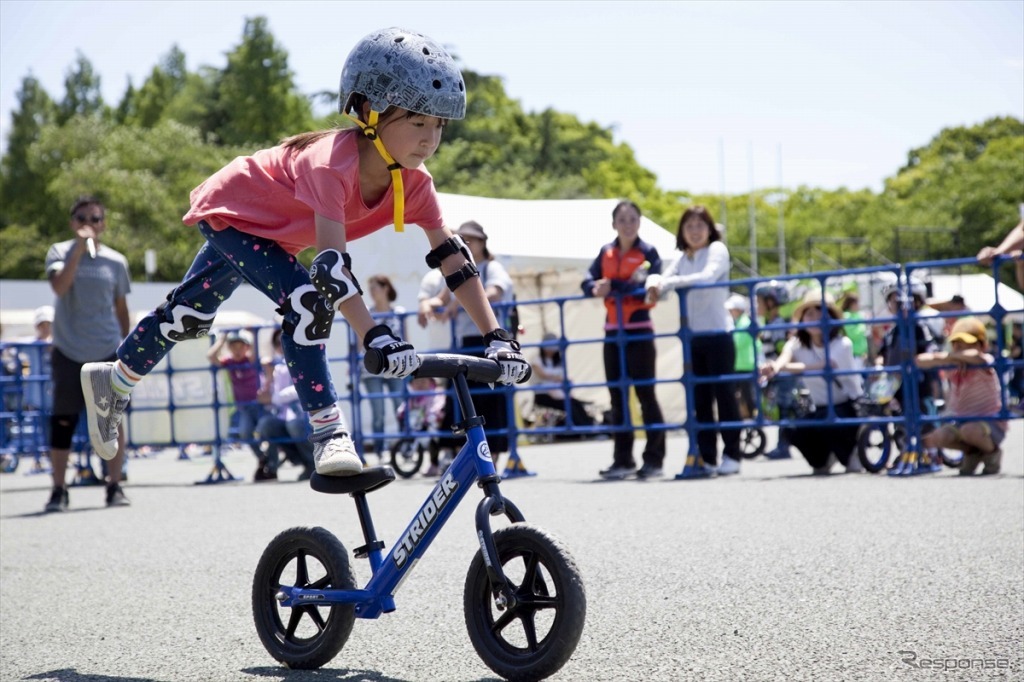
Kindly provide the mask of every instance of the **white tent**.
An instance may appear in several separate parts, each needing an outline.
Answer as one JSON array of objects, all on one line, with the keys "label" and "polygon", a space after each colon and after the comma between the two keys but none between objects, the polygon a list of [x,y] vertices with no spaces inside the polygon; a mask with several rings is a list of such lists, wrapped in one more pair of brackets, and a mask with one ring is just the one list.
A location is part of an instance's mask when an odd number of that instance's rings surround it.
[{"label": "white tent", "polygon": [[931,300],[940,301],[948,301],[955,295],[962,296],[968,309],[975,313],[986,314],[994,307],[997,301],[1004,310],[1016,312],[1010,317],[1018,321],[1024,320],[1024,315],[1020,311],[1024,310],[1024,295],[1003,283],[995,281],[991,275],[980,273],[972,274],[947,274],[935,275],[931,277],[932,296]]},{"label": "white tent", "polygon": [[[556,304],[525,305],[521,302],[582,294],[580,283],[602,246],[613,240],[612,211],[619,200],[518,200],[477,197],[441,193],[439,198],[446,223],[454,232],[465,221],[476,220],[488,234],[488,250],[513,276],[523,334],[519,338],[524,344],[539,343],[545,332],[563,332],[572,341],[591,340],[570,348],[565,359],[571,381],[580,385],[604,382],[602,352],[604,301],[591,299],[568,303],[560,310]],[[398,291],[398,304],[415,311],[419,284],[427,270],[424,259],[429,246],[419,227],[409,226],[399,235],[390,226],[360,240],[352,246],[353,266],[361,279],[375,273],[387,273]],[[664,261],[670,258],[675,248],[675,236],[644,216],[641,220],[640,238],[654,245]],[[425,331],[410,323],[406,335],[419,348],[446,348],[451,334],[447,326],[433,323]],[[659,340],[658,377],[682,377],[681,349],[675,339]],[[666,421],[683,421],[682,387],[678,384],[657,387]],[[678,306],[673,296],[657,305],[654,312],[657,333],[676,333],[679,321]],[[601,388],[580,389],[575,395],[603,406],[609,402],[607,389]]]}]

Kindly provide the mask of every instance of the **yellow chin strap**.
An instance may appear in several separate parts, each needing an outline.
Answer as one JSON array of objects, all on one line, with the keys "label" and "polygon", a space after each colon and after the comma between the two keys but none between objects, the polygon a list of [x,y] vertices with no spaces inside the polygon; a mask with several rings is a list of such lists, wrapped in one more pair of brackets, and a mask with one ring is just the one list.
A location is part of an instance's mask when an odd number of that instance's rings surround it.
[{"label": "yellow chin strap", "polygon": [[371,109],[369,113],[369,123],[364,123],[356,117],[346,113],[344,114],[353,121],[361,128],[364,135],[373,142],[374,146],[385,161],[391,174],[394,188],[394,227],[396,232],[404,232],[404,186],[401,171],[402,166],[393,159],[384,146],[377,133],[376,129],[379,113]]}]

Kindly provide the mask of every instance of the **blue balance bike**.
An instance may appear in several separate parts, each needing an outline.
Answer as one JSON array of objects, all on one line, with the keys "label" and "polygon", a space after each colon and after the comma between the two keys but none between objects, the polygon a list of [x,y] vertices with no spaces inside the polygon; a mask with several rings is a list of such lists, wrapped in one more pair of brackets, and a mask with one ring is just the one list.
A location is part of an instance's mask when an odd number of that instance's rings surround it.
[{"label": "blue balance bike", "polygon": [[[539,680],[554,674],[567,662],[578,644],[586,617],[586,594],[579,571],[567,548],[546,532],[526,522],[518,508],[502,495],[483,427],[484,419],[476,415],[466,380],[494,383],[501,373],[498,364],[491,360],[451,354],[423,354],[416,375],[452,379],[463,420],[453,428],[468,440],[387,554],[384,543],[376,536],[366,495],[396,479],[391,466],[370,467],[352,477],[312,476],[309,483],[316,492],[350,495],[354,498],[365,544],[352,551],[356,558],[368,558],[373,574],[363,589],[357,588],[348,552],[338,538],[323,527],[296,527],[281,532],[265,549],[255,573],[252,592],[254,620],[261,641],[272,657],[292,668],[316,669],[330,662],[344,647],[356,618],[375,618],[395,610],[394,595],[474,483],[484,491],[475,516],[476,534],[481,546],[468,567],[463,602],[465,621],[472,644],[483,661],[494,672],[507,680]],[[369,372],[379,373],[382,358],[371,352],[364,361]],[[503,515],[511,522],[492,532],[490,517]]]}]

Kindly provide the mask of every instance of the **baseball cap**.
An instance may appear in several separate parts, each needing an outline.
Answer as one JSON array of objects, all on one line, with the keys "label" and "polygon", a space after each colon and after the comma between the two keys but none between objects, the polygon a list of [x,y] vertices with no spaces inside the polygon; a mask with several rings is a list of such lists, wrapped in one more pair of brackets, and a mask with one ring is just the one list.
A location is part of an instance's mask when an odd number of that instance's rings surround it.
[{"label": "baseball cap", "polygon": [[53,322],[55,311],[53,306],[45,305],[37,308],[34,312],[33,325],[36,326],[44,322]]},{"label": "baseball cap", "polygon": [[240,341],[251,346],[253,342],[251,334],[246,330],[234,330],[227,333],[226,342],[229,343],[236,341]]},{"label": "baseball cap", "polygon": [[739,294],[732,294],[727,299],[725,303],[725,308],[728,310],[738,310],[744,312],[749,312],[749,299],[746,297]]},{"label": "baseball cap", "polygon": [[985,326],[977,317],[964,317],[956,321],[952,328],[949,338],[950,342],[959,340],[968,344],[983,343],[987,343],[987,335]]}]

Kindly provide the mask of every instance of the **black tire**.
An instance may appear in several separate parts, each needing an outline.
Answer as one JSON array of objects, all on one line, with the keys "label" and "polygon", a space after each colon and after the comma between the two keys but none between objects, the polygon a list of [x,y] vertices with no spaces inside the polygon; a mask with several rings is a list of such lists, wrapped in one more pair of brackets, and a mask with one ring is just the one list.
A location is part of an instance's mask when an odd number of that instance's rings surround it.
[{"label": "black tire", "polygon": [[305,528],[286,529],[273,539],[261,556],[253,581],[252,600],[255,625],[261,641],[272,657],[290,667],[300,669],[316,669],[331,661],[344,646],[351,632],[355,617],[354,605],[305,605],[293,607],[281,607],[276,597],[281,585],[327,589],[355,589],[355,580],[346,549],[333,534],[321,527]]},{"label": "black tire", "polygon": [[870,424],[861,425],[858,431],[857,440],[857,454],[863,467],[871,473],[876,473],[886,468],[896,448],[896,443],[886,423]]},{"label": "black tire", "polygon": [[496,531],[494,537],[501,567],[515,590],[517,604],[509,610],[499,609],[486,572],[482,552],[477,552],[468,571],[464,595],[464,613],[469,636],[479,656],[488,667],[503,678],[516,681],[539,680],[554,674],[567,662],[579,642],[586,615],[586,595],[579,571],[572,557],[562,544],[539,528],[523,523],[517,523]]},{"label": "black tire", "polygon": [[762,429],[755,427],[745,427],[740,430],[740,440],[739,445],[741,454],[744,458],[751,459],[755,458],[763,454],[766,448],[766,437],[765,433]]},{"label": "black tire", "polygon": [[401,441],[392,449],[391,464],[396,473],[403,478],[409,478],[415,475],[420,469],[424,460],[424,451],[422,447],[418,447],[414,441],[409,440],[407,441]]}]

